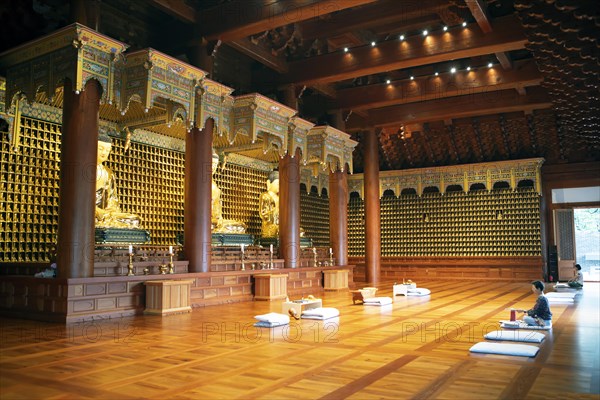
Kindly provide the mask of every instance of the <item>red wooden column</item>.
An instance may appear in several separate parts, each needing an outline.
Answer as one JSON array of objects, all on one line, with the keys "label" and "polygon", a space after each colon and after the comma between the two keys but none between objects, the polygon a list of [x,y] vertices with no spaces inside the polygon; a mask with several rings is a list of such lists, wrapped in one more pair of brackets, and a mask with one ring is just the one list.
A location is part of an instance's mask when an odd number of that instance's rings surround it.
[{"label": "red wooden column", "polygon": [[380,250],[381,246],[380,221],[379,171],[378,144],[377,136],[374,130],[369,130],[364,137],[365,142],[364,151],[364,186],[365,208],[365,253],[366,275],[366,282],[375,285],[379,283],[380,277]]},{"label": "red wooden column", "polygon": [[296,268],[299,261],[300,247],[300,176],[299,161],[300,157],[298,151],[293,158],[287,153],[279,162],[280,192],[279,202],[280,216],[279,239],[279,256],[284,258],[284,268]]},{"label": "red wooden column", "polygon": [[348,229],[347,217],[348,195],[347,173],[343,172],[339,170],[330,173],[329,178],[329,189],[330,237],[330,243],[336,263],[336,265],[347,265],[348,261],[347,253],[348,247],[348,239],[347,235]]},{"label": "red wooden column", "polygon": [[95,80],[89,80],[81,93],[77,94],[73,91],[72,83],[66,80],[64,90],[61,148],[59,210],[57,254],[57,276],[64,278],[80,278],[93,277],[95,234],[95,200],[99,113],[99,103],[101,95],[101,88]]},{"label": "red wooden column", "polygon": [[212,182],[212,147],[214,122],[211,118],[206,121],[204,129],[193,128],[186,136],[185,173],[184,227],[184,253],[189,262],[189,272],[209,272],[211,260],[211,204]]}]

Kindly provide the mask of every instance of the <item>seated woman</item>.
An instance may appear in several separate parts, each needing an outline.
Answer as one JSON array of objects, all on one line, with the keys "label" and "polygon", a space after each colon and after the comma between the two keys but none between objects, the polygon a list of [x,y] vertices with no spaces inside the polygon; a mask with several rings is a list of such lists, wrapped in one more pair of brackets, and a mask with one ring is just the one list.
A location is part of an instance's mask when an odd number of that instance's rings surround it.
[{"label": "seated woman", "polygon": [[581,271],[581,267],[579,264],[575,264],[573,268],[574,277],[567,282],[570,288],[582,288],[584,280],[583,275]]},{"label": "seated woman", "polygon": [[549,302],[543,292],[545,287],[542,281],[533,281],[531,288],[532,292],[538,296],[535,304],[533,308],[529,310],[516,309],[517,312],[526,313],[523,317],[524,322],[531,326],[552,326],[552,314],[549,306]]},{"label": "seated woman", "polygon": [[214,175],[218,167],[219,159],[215,151],[213,149],[212,158],[212,172],[211,205],[211,228],[213,233],[234,233],[236,234],[245,233],[246,229],[246,225],[242,222],[233,220],[224,219],[222,213],[222,201],[221,196],[222,192],[215,182],[214,179]]},{"label": "seated woman", "polygon": [[112,146],[111,140],[108,135],[100,135],[98,143],[97,168],[96,175],[95,223],[97,228],[126,228],[135,229],[139,228],[140,220],[138,215],[121,212],[120,208],[115,175],[111,169],[101,163],[108,159]]}]

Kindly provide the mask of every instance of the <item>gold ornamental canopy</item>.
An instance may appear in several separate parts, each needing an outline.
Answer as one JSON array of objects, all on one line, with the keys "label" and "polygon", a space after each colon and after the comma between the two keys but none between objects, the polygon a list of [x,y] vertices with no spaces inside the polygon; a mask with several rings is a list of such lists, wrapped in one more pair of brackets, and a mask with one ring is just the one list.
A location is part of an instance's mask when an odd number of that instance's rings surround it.
[{"label": "gold ornamental canopy", "polygon": [[317,175],[320,168],[324,170],[329,169],[332,173],[339,169],[342,171],[348,170],[351,174],[353,171],[353,166],[352,153],[358,142],[350,139],[350,135],[333,127],[325,125],[313,127],[308,134],[308,155],[307,164],[313,167],[313,175]]},{"label": "gold ornamental canopy", "polygon": [[27,43],[0,54],[0,69],[6,72],[6,104],[11,104],[17,94],[21,94],[30,102],[35,101],[37,93],[45,93],[46,99],[52,99],[58,88],[64,86],[65,79],[69,79],[73,84],[73,89],[77,92],[83,91],[88,80],[95,79],[99,82],[103,89],[101,103],[113,103],[119,85],[114,80],[117,65],[122,61],[121,55],[126,50],[127,45],[97,32],[83,25],[75,23],[42,38]]},{"label": "gold ornamental canopy", "polygon": [[[436,187],[440,193],[444,194],[449,186],[460,186],[465,193],[475,184],[481,184],[490,192],[497,182],[506,182],[514,192],[521,181],[531,181],[537,193],[542,195],[541,180],[541,165],[545,162],[543,158],[526,159],[472,164],[422,169],[412,169],[396,171],[388,171],[380,172],[380,198],[385,191],[391,191],[398,197],[404,189],[414,189],[420,197],[426,187]],[[364,199],[364,174],[357,174],[348,179],[349,192],[356,192]]]},{"label": "gold ornamental canopy", "polygon": [[[311,169],[314,178],[328,168],[352,171],[352,152],[357,143],[349,139],[349,135],[329,126],[314,127],[313,123],[298,117],[297,111],[261,94],[255,93],[234,97],[232,88],[208,79],[205,71],[151,48],[124,54],[127,45],[103,35],[85,26],[76,23],[46,36],[0,54],[0,69],[6,72],[6,82],[0,81],[5,88],[3,115],[9,122],[13,148],[19,145],[19,116],[23,105],[18,102],[23,98],[31,104],[44,103],[60,113],[65,79],[73,81],[73,90],[80,93],[90,79],[96,79],[102,87],[99,113],[101,130],[125,135],[127,140],[157,143],[168,143],[174,148],[173,141],[184,140],[186,133],[195,126],[202,129],[209,118],[215,120],[213,147],[224,156],[235,154],[275,165],[285,155],[300,156],[302,165]],[[155,139],[156,133],[164,139]]]}]

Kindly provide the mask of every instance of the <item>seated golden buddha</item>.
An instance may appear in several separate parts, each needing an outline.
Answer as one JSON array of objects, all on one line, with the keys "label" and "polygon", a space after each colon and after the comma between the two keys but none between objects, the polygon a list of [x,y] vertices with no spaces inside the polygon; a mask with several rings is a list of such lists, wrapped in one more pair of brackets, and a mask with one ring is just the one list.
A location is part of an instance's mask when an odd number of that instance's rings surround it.
[{"label": "seated golden buddha", "polygon": [[279,231],[279,175],[277,171],[273,171],[269,176],[267,182],[267,191],[261,194],[259,201],[259,212],[262,223],[261,233],[263,238],[271,238],[278,237]]},{"label": "seated golden buddha", "polygon": [[213,150],[212,161],[212,172],[213,180],[212,178],[211,211],[211,228],[213,233],[226,233],[243,234],[246,230],[246,225],[242,222],[223,218],[222,211],[222,206],[221,191],[214,180],[214,175],[217,169],[219,161],[218,155]]},{"label": "seated golden buddha", "polygon": [[140,220],[138,215],[121,212],[117,191],[116,178],[113,171],[102,163],[108,159],[112,146],[110,137],[107,135],[100,135],[98,143],[96,192],[95,209],[95,224],[97,228],[126,228],[135,229],[139,228]]},{"label": "seated golden buddha", "polygon": [[[261,234],[263,238],[277,238],[279,234],[280,211],[279,206],[279,175],[278,171],[273,171],[269,176],[267,182],[267,191],[261,194],[259,201],[259,212],[262,222]],[[304,237],[304,229],[300,226],[300,237]]]}]

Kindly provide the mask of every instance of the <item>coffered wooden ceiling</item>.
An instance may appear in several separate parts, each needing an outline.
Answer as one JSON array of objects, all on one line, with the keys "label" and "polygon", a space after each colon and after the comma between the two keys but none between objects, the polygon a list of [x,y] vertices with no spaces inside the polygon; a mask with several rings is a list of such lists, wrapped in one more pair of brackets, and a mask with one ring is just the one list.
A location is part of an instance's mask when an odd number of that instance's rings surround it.
[{"label": "coffered wooden ceiling", "polygon": [[[72,22],[75,9],[84,14],[88,25],[135,48],[152,47],[204,68],[213,61],[211,78],[235,88],[235,95],[256,91],[285,103],[296,99],[300,116],[316,123],[328,123],[352,133],[359,142],[366,131],[376,129],[380,143],[380,166],[382,170],[424,167],[543,156],[549,164],[600,160],[599,42],[600,18],[596,0],[182,0],[25,0],[4,2],[13,18],[3,21],[2,37],[9,37],[2,50]],[[363,169],[361,143],[354,156],[357,171]]]}]

